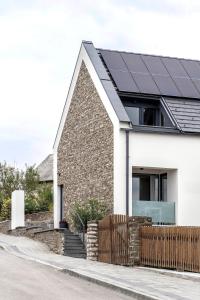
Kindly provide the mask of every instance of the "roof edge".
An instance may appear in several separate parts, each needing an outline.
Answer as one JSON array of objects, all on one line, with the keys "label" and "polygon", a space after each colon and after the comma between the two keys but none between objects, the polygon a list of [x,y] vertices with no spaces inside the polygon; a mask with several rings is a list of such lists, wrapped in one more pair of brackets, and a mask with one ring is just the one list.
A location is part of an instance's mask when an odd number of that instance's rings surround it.
[{"label": "roof edge", "polygon": [[100,58],[96,48],[94,46],[92,42],[84,41],[83,40],[83,45],[91,61],[100,80],[102,84],[110,102],[120,122],[130,122],[130,120],[118,95],[114,87],[113,83],[108,74],[103,63]]}]

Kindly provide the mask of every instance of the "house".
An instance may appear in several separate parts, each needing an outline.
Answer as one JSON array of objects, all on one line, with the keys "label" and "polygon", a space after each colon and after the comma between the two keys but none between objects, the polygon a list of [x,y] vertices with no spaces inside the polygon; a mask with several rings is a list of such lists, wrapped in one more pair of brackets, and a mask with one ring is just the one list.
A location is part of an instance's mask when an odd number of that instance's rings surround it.
[{"label": "house", "polygon": [[53,156],[54,155],[50,154],[37,166],[37,170],[39,177],[40,184],[41,183],[53,183]]},{"label": "house", "polygon": [[83,42],[79,54],[55,141],[54,148],[54,224],[56,228],[64,215],[68,216],[72,204],[78,200],[84,200],[92,197],[106,201],[110,211],[117,214],[142,215],[153,217],[153,223],[166,224],[189,225],[200,225],[200,135],[200,65],[199,61],[100,49],[95,48],[92,42]]}]

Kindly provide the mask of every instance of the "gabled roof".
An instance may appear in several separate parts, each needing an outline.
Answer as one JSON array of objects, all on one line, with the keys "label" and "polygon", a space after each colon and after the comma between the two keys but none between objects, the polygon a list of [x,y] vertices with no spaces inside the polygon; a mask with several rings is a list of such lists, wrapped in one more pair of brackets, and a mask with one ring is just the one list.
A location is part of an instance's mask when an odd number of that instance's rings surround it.
[{"label": "gabled roof", "polygon": [[50,154],[37,166],[37,170],[40,178],[39,179],[40,182],[48,182],[53,181],[53,156],[54,155]]},{"label": "gabled roof", "polygon": [[65,104],[54,144],[54,150],[58,147],[65,121],[67,115],[82,60],[88,65],[92,65],[104,91],[105,92],[119,122],[125,122],[128,127],[131,122],[129,117],[121,100],[121,94],[126,93],[133,96],[150,97],[158,98],[167,111],[176,126],[177,132],[190,133],[200,133],[200,61],[180,58],[149,55],[120,51],[95,48],[92,42],[88,41],[83,41],[81,47]]},{"label": "gabled roof", "polygon": [[167,96],[180,97],[195,98],[200,99],[200,62],[196,60],[183,59],[150,55],[138,54],[133,53],[116,51],[99,49],[100,55],[109,73],[116,85],[118,91],[123,92],[128,92],[142,94],[147,94]]}]

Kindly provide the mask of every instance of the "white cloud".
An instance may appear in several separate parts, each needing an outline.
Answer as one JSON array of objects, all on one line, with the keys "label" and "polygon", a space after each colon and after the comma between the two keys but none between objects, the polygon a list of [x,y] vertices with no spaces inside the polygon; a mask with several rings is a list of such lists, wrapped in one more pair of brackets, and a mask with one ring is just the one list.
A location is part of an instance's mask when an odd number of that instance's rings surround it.
[{"label": "white cloud", "polygon": [[0,0],[0,99],[1,107],[0,130],[0,160],[16,161],[20,164],[27,162],[31,163],[38,162],[42,159],[51,151],[57,128],[80,45],[81,40],[92,40],[97,47],[184,57],[200,59],[200,45],[198,41],[198,30],[200,26],[200,2],[193,0],[165,0],[161,1],[129,0],[122,1],[118,0],[103,1],[82,0],[72,1],[68,0],[6,1]]}]

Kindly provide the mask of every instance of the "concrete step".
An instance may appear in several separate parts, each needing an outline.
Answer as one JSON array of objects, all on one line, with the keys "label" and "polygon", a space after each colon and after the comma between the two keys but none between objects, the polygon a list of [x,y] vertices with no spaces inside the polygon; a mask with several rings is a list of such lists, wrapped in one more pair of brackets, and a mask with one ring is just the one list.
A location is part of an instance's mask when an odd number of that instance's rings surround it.
[{"label": "concrete step", "polygon": [[73,233],[68,230],[67,229],[64,233],[64,255],[67,256],[75,257],[80,258],[86,258],[86,251],[82,241],[79,235]]},{"label": "concrete step", "polygon": [[67,256],[77,258],[81,258],[86,259],[86,254],[72,254],[64,253],[64,256]]},{"label": "concrete step", "polygon": [[83,244],[81,240],[79,239],[68,239],[66,240],[65,238],[64,244]]},{"label": "concrete step", "polygon": [[81,246],[77,247],[71,246],[67,247],[64,247],[64,250],[67,251],[81,251],[81,252],[86,250]]}]

